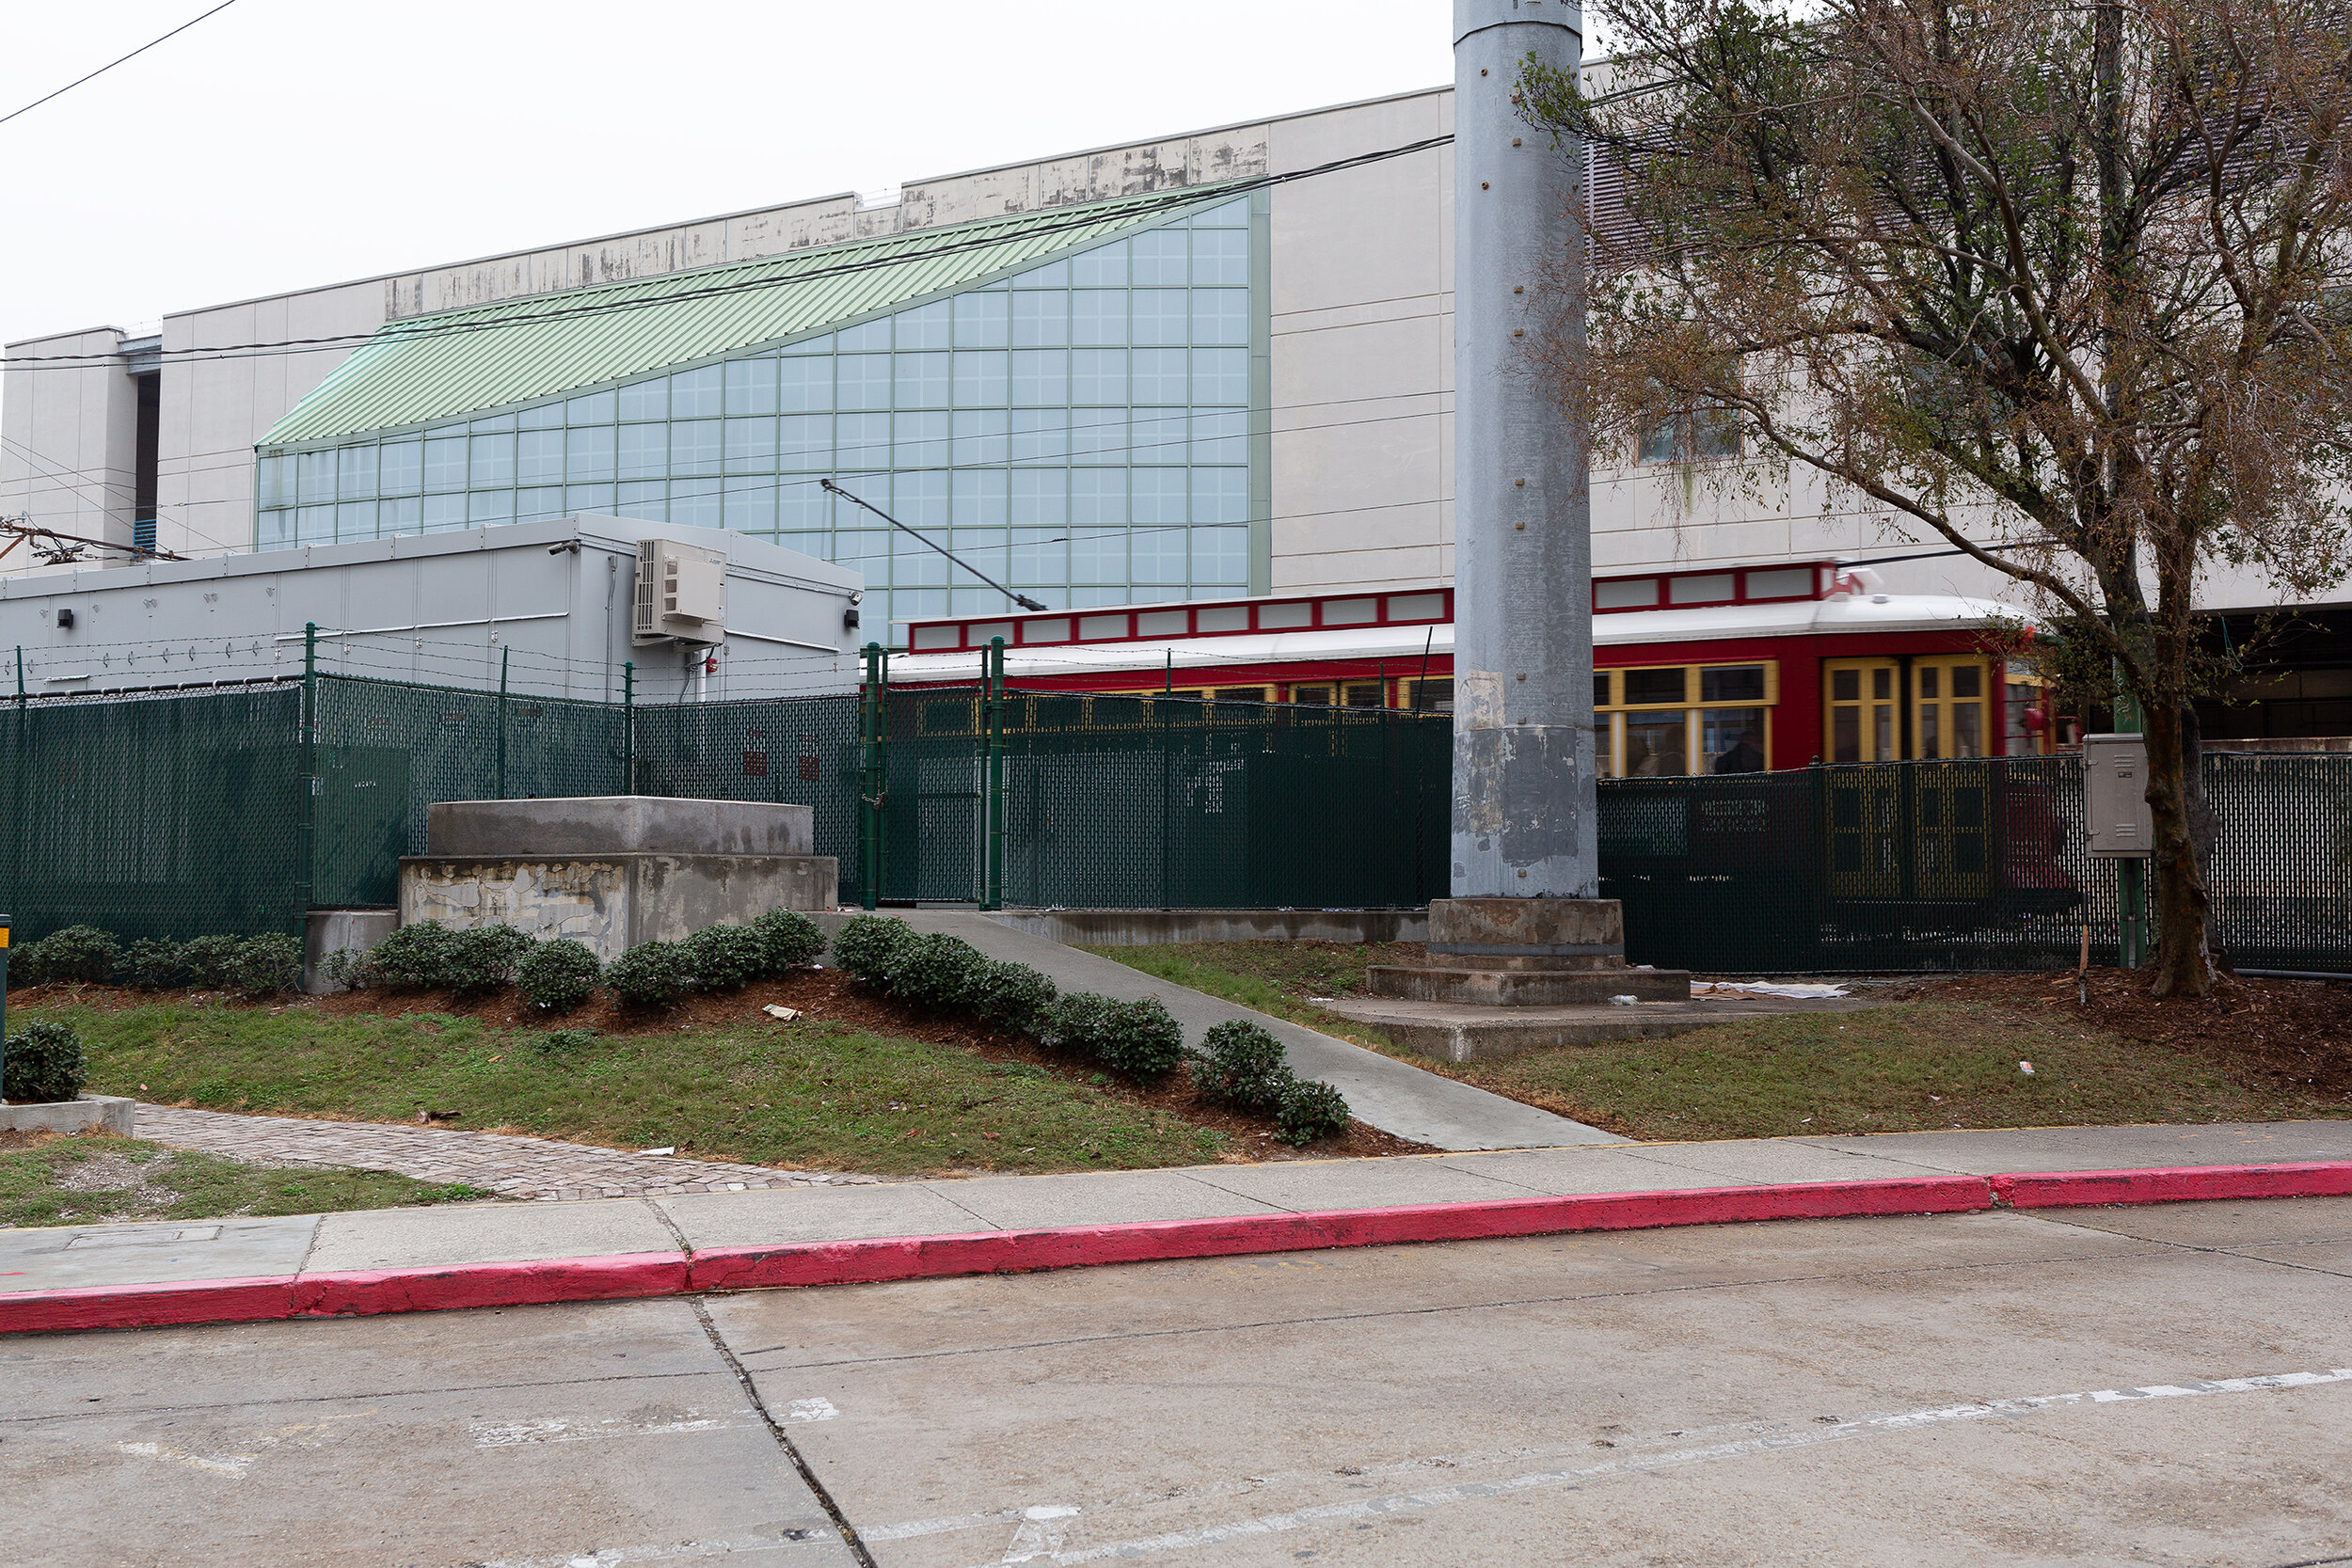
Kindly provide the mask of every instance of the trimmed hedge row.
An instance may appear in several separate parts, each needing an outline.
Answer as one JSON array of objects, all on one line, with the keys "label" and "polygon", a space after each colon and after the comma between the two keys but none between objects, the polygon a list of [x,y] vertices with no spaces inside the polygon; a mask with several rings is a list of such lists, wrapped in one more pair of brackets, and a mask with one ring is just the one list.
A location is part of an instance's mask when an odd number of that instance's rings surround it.
[{"label": "trimmed hedge row", "polygon": [[1297,1080],[1290,1070],[1280,1042],[1260,1025],[1234,1020],[1212,1027],[1198,1053],[1187,1053],[1179,1023],[1155,997],[1126,1003],[1092,993],[1058,994],[1051,979],[1029,966],[990,959],[969,943],[949,935],[916,933],[901,921],[880,915],[857,915],[843,923],[833,942],[833,959],[845,973],[898,1000],[936,1010],[971,1012],[985,1021],[1149,1085],[1159,1082],[1189,1059],[1195,1086],[1213,1102],[1276,1120],[1279,1136],[1299,1147],[1345,1129],[1349,1117],[1343,1095],[1329,1084]]},{"label": "trimmed hedge row", "polygon": [[58,930],[10,954],[8,977],[11,986],[30,986],[49,982],[118,983],[153,991],[189,987],[212,990],[233,990],[254,1000],[299,989],[302,947],[291,935],[270,934],[242,938],[220,935],[198,937],[184,942],[154,938],[140,938],[124,946],[109,932],[88,926],[72,926]]},{"label": "trimmed hedge row", "polygon": [[455,931],[430,920],[401,927],[366,955],[338,953],[328,968],[340,984],[447,991],[462,996],[485,995],[513,985],[535,1011],[566,1014],[585,1003],[600,984],[627,1006],[667,1007],[690,991],[728,992],[821,957],[826,943],[815,922],[796,911],[767,911],[747,925],[710,927],[683,940],[640,942],[605,966],[584,943],[566,937],[541,941],[510,927],[486,927]]}]

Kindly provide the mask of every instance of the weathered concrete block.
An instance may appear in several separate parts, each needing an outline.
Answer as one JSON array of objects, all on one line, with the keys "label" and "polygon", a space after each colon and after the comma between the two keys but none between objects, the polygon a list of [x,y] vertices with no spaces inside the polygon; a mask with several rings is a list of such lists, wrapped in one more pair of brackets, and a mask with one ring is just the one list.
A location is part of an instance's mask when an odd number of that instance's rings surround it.
[{"label": "weathered concrete block", "polygon": [[814,856],[619,853],[560,859],[501,855],[405,857],[401,860],[399,917],[403,924],[430,919],[458,929],[492,925],[510,926],[542,938],[578,939],[607,961],[644,941],[679,939],[714,925],[744,924],[771,909],[831,910],[838,897],[836,858]]},{"label": "weathered concrete block", "polygon": [[328,994],[340,989],[326,978],[323,968],[327,958],[339,950],[371,951],[398,927],[397,909],[310,910],[306,925],[301,989],[308,994]]},{"label": "weathered concrete block", "polygon": [[509,856],[540,859],[649,853],[678,855],[807,856],[813,851],[813,808],[802,805],[657,797],[618,796],[436,802],[428,807],[427,853],[437,856]]},{"label": "weathered concrete block", "polygon": [[135,1101],[130,1098],[85,1094],[71,1101],[24,1104],[0,1104],[0,1132],[45,1132],[65,1134],[103,1132],[125,1137],[132,1136]]},{"label": "weathered concrete block", "polygon": [[1071,945],[1140,945],[1171,942],[1313,940],[1347,943],[1422,941],[1426,934],[1426,912],[1416,910],[1009,910],[989,915],[998,924]]},{"label": "weathered concrete block", "polygon": [[1621,959],[1624,947],[1622,905],[1614,899],[1477,897],[1433,900],[1429,911],[1429,947],[1432,955],[1486,958],[1523,958]]}]

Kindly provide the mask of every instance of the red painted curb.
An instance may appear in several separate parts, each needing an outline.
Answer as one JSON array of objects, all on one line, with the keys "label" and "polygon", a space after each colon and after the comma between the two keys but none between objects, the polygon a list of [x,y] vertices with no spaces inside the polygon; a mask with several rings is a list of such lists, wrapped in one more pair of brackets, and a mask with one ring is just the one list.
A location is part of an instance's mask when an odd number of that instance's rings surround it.
[{"label": "red painted curb", "polygon": [[514,1262],[487,1262],[422,1269],[329,1272],[300,1276],[289,1315],[310,1317],[362,1315],[680,1294],[688,1289],[688,1260],[675,1253],[648,1253]]},{"label": "red painted curb", "polygon": [[702,1250],[693,1255],[690,1290],[709,1291],[862,1283],[1245,1254],[1767,1220],[1955,1212],[1992,1208],[1991,1187],[1982,1177],[1947,1177],[1581,1196],[1013,1231]]},{"label": "red painted curb", "polygon": [[75,1288],[0,1294],[0,1334],[171,1325],[281,1319],[292,1315],[295,1282],[294,1276],[262,1276],[229,1279]]},{"label": "red painted curb", "polygon": [[2352,1196],[2352,1161],[1997,1175],[1990,1180],[2001,1202],[2022,1209],[2282,1197]]},{"label": "red painted curb", "polygon": [[652,1297],[697,1291],[865,1283],[1286,1251],[1757,1221],[1980,1212],[2000,1202],[2023,1209],[2265,1197],[2352,1196],[2352,1161],[2305,1164],[1938,1177],[1582,1196],[714,1249],[691,1255],[656,1253],[0,1293],[0,1334],[155,1326]]}]

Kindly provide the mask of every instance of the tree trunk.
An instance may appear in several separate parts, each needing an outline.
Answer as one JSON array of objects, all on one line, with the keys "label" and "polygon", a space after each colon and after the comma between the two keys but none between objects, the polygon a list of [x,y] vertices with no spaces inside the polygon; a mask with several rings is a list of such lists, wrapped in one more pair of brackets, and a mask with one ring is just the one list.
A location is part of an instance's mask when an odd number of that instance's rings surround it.
[{"label": "tree trunk", "polygon": [[2143,704],[2148,803],[2152,813],[2153,844],[2151,911],[2158,930],[2151,989],[2153,996],[2203,996],[2211,991],[2216,971],[2209,942],[2210,899],[2192,821],[2191,794],[2201,800],[2201,782],[2189,779],[2194,740],[2182,721],[2185,705],[2175,701]]}]

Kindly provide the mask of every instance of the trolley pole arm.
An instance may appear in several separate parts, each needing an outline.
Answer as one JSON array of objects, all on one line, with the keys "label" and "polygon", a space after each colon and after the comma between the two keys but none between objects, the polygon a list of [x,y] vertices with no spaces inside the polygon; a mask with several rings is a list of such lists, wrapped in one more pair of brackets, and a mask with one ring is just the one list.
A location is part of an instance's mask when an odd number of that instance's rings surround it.
[{"label": "trolley pole arm", "polygon": [[1044,610],[1048,606],[1028,596],[1018,594],[982,574],[944,546],[827,478],[818,481],[823,489],[844,499],[880,517],[891,526],[915,538],[991,588],[1000,593],[1024,609],[1035,611]]}]

